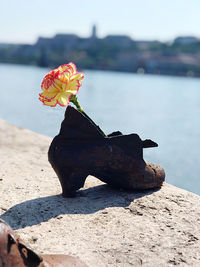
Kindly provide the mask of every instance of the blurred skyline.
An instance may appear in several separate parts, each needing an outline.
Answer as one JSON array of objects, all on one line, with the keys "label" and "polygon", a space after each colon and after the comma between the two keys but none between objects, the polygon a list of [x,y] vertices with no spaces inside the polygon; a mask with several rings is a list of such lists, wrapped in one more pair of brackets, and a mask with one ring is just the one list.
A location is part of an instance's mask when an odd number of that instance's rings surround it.
[{"label": "blurred skyline", "polygon": [[110,34],[123,35],[127,35],[136,40],[151,40],[170,41],[179,36],[195,36],[200,37],[200,18],[199,14],[200,8],[200,0],[171,0],[167,2],[158,0],[142,0],[138,1],[134,0],[124,0],[123,2],[114,0],[102,0],[97,2],[90,0],[77,0],[73,2],[66,0],[55,1],[49,0],[37,0],[33,1],[17,0],[11,0],[9,1],[2,1],[1,5],[0,28],[0,43],[35,43],[39,36],[47,37],[51,37],[58,33],[71,33],[76,34],[82,37],[87,37],[91,35],[91,29],[94,24],[97,26],[97,36],[100,38]]}]

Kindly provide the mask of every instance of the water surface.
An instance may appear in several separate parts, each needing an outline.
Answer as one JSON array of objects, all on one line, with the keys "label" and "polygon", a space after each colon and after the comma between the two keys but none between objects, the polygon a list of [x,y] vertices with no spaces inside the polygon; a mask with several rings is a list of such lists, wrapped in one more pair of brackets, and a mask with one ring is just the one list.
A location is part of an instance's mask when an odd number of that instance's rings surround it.
[{"label": "water surface", "polygon": [[[78,96],[80,103],[88,115],[107,133],[117,130],[127,133],[138,133],[142,139],[150,138],[159,144],[158,148],[145,149],[144,154],[145,160],[162,165],[166,171],[166,180],[167,182],[200,195],[200,165],[199,158],[200,136],[200,79],[190,78],[146,75],[141,75],[126,73],[95,71],[84,71],[85,77],[83,85],[80,89]],[[0,117],[14,124],[34,131],[39,133],[53,137],[58,133],[60,125],[64,115],[65,108],[59,107],[54,108],[43,106],[38,97],[41,82],[48,69],[30,66],[25,66],[4,64],[0,64],[0,74],[1,78],[0,95],[1,99],[0,112]]]}]

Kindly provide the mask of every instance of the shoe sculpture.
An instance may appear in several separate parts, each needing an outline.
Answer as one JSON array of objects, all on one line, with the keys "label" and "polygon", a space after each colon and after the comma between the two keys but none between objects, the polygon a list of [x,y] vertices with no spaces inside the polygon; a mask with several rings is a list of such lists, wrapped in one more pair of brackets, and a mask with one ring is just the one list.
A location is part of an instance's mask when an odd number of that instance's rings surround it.
[{"label": "shoe sculpture", "polygon": [[58,266],[63,267],[88,267],[84,263],[77,258],[65,255],[39,255],[37,254],[25,245],[23,240],[21,240],[19,236],[11,229],[9,225],[2,220],[0,220],[0,267],[54,267]]},{"label": "shoe sculpture", "polygon": [[148,140],[142,141],[137,134],[124,135],[119,132],[115,132],[105,137],[102,134],[97,126],[86,116],[72,107],[68,106],[65,113],[65,117],[61,125],[60,133],[54,138],[50,146],[48,154],[48,158],[60,181],[62,188],[62,195],[65,197],[74,197],[77,190],[84,186],[84,182],[88,175],[92,175],[111,186],[124,189],[140,190],[160,187],[164,181],[165,175],[163,168],[153,164],[146,163],[143,159],[143,148],[150,147],[154,147],[158,146],[155,142]]}]

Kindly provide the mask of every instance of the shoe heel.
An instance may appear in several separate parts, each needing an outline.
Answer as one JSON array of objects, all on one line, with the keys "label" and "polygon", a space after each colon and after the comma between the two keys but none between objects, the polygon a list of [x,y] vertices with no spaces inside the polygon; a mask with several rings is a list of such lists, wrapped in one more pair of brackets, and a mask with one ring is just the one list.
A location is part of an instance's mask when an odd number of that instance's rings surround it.
[{"label": "shoe heel", "polygon": [[62,168],[62,172],[57,172],[62,189],[62,196],[65,197],[75,197],[76,195],[76,191],[83,187],[88,174],[82,173],[82,172],[63,170]]}]

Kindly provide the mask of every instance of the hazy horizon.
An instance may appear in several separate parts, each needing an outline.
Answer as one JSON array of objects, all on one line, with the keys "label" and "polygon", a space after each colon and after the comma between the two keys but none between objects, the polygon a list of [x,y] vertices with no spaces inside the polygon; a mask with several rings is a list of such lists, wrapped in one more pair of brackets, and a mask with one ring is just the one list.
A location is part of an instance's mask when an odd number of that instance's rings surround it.
[{"label": "hazy horizon", "polygon": [[199,15],[200,5],[200,1],[194,0],[172,0],[162,3],[158,0],[143,0],[139,1],[133,0],[124,0],[123,3],[114,0],[97,2],[90,0],[72,2],[65,0],[61,0],[58,2],[51,0],[37,0],[30,2],[23,0],[12,0],[8,2],[4,1],[1,5],[1,11],[0,22],[1,28],[0,43],[21,43],[34,44],[39,36],[51,38],[56,34],[75,34],[81,37],[89,37],[91,34],[91,28],[93,24],[97,25],[97,37],[102,38],[108,35],[126,35],[135,40],[146,40],[171,41],[178,36],[193,36],[200,37],[200,20]]},{"label": "hazy horizon", "polygon": [[[199,38],[200,40],[200,36],[192,35],[178,35],[173,38],[174,39],[166,40],[154,39],[142,38],[144,39],[132,38],[130,35],[126,34],[126,35],[122,33],[115,33],[117,34],[108,33],[107,35],[103,36],[98,36],[98,34],[97,33],[97,38],[102,39],[106,37],[107,36],[117,35],[118,36],[125,36],[129,37],[134,41],[156,41],[169,43],[176,39],[178,37],[190,37],[188,36]],[[22,45],[20,44],[34,45],[40,37],[45,38],[53,38],[57,35],[63,34],[64,35],[69,35],[73,34],[81,38],[88,38],[91,36],[92,28],[93,25],[91,25],[91,32],[87,35],[89,36],[82,36],[76,33],[72,32],[58,32],[51,36],[45,36],[39,35],[41,36],[36,37],[35,41],[31,42],[1,42],[0,40],[0,44],[16,44]],[[98,25],[94,24],[95,25],[98,27]]]}]

